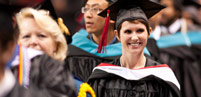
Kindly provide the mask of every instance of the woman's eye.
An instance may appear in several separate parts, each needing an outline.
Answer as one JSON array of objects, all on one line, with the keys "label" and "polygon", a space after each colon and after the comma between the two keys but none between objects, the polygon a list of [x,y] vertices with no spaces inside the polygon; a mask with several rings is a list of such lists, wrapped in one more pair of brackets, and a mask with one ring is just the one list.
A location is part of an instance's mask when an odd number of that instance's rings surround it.
[{"label": "woman's eye", "polygon": [[137,32],[144,32],[144,29],[138,29]]},{"label": "woman's eye", "polygon": [[30,38],[30,35],[24,35],[22,38],[24,39],[25,38]]},{"label": "woman's eye", "polygon": [[47,35],[39,34],[38,37],[43,38],[47,37],[45,36]]},{"label": "woman's eye", "polygon": [[130,30],[125,30],[124,34],[125,33],[129,34],[133,32]]}]

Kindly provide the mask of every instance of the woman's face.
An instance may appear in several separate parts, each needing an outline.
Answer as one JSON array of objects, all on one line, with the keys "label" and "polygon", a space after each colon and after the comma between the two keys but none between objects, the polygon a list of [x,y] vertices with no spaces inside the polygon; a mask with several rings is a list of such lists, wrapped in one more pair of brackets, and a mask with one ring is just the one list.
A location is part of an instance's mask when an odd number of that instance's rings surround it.
[{"label": "woman's face", "polygon": [[[143,53],[144,49],[145,45],[146,47],[148,36],[149,38],[148,32],[145,25],[143,23],[136,21],[127,21],[123,22],[120,30],[120,33],[119,38],[117,34],[116,34],[118,39],[121,41],[122,45],[122,50],[123,52],[121,53],[125,53],[138,54]],[[116,31],[115,33],[117,33]],[[151,29],[150,30],[151,32]]]},{"label": "woman's face", "polygon": [[37,25],[36,21],[32,18],[26,18],[21,21],[21,24],[19,24],[20,33],[19,42],[21,45],[26,47],[35,49],[43,51],[48,54],[48,55],[53,56],[54,51],[56,51],[57,46],[55,41],[53,37],[50,33],[51,32],[48,32],[42,29]]}]

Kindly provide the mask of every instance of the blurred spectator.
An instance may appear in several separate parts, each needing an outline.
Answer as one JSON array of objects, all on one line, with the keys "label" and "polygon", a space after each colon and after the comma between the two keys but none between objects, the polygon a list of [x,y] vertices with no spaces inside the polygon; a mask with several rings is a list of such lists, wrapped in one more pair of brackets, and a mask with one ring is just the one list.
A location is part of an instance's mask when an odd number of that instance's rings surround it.
[{"label": "blurred spectator", "polygon": [[160,37],[161,36],[173,34],[177,32],[180,32],[181,30],[181,26],[182,22],[181,18],[182,10],[182,1],[180,0],[161,0],[161,4],[165,5],[166,7],[165,9],[160,12],[162,18],[160,20],[160,24],[157,26],[156,27],[153,32],[153,35],[155,39],[159,39]]},{"label": "blurred spectator", "polygon": [[[70,73],[63,72],[61,68],[63,64],[60,62],[52,59],[46,55],[36,56],[38,57],[33,58],[33,54],[37,55],[36,54],[35,50],[29,50],[29,55],[26,49],[22,47],[19,47],[17,44],[19,33],[18,29],[14,29],[12,22],[12,15],[13,11],[11,10],[17,10],[19,7],[7,4],[8,5],[2,4],[2,0],[0,2],[0,27],[1,25],[0,32],[0,55],[1,53],[0,60],[0,97],[58,97],[65,96],[75,97],[75,95],[73,83],[70,79],[71,79],[71,77]],[[27,71],[21,72],[21,65],[24,69],[22,70],[28,70],[27,68],[31,69],[31,71],[28,76],[30,83],[28,86],[23,84],[27,82],[19,80],[18,81],[15,79],[21,78],[21,74],[23,73],[23,80],[27,80],[25,76],[29,71]],[[32,56],[31,66],[25,65],[27,66],[23,65],[29,60],[25,60],[31,57]],[[31,52],[32,54],[31,56],[30,54]],[[29,61],[31,60],[30,58]]]},{"label": "blurred spectator", "polygon": [[82,17],[81,12],[81,7],[84,6],[84,5],[86,1],[84,0],[52,0],[55,10],[56,11],[58,16],[62,18],[63,18],[64,22],[64,23],[69,29],[72,34],[72,35],[77,32],[80,28],[81,25],[80,24],[77,20],[78,17],[79,19],[80,14]]},{"label": "blurred spectator", "polygon": [[[198,15],[199,17],[198,18],[201,25],[201,16],[200,18],[201,14],[201,8],[199,8],[199,12]],[[201,4],[201,0],[197,0],[199,1],[199,4]]]},{"label": "blurred spectator", "polygon": [[[14,54],[15,50],[15,49],[17,42],[17,41],[19,34],[16,30],[15,32],[12,22],[12,14],[15,8],[12,3],[12,6],[8,4],[2,0],[0,2],[0,27],[1,25],[0,32],[0,97],[24,97],[21,95],[23,95],[21,91],[25,90],[19,86],[16,79],[15,78],[10,69],[7,68],[7,64],[8,66],[10,59],[11,61]],[[11,95],[14,94],[16,95]]]},{"label": "blurred spectator", "polygon": [[17,23],[19,27],[20,33],[19,42],[22,46],[26,46],[26,47],[35,49],[43,51],[54,58],[60,60],[64,60],[66,56],[67,48],[67,44],[62,31],[56,21],[49,15],[48,11],[43,10],[39,10],[39,11],[29,8],[25,8],[27,9],[20,10],[22,11],[16,15],[17,21]]},{"label": "blurred spectator", "polygon": [[[152,26],[152,30],[154,30],[156,27],[157,26],[160,24],[160,21],[162,17],[161,16],[161,12],[159,12],[153,16],[149,19],[150,23],[149,21],[151,28]],[[160,3],[160,0],[150,0],[157,3]]]},{"label": "blurred spectator", "polygon": [[[201,72],[200,67],[201,69],[201,63],[200,59],[201,53],[201,44],[200,37],[201,39],[200,27],[198,27],[199,23],[197,18],[199,17],[196,10],[197,10],[198,6],[200,6],[199,3],[195,4],[195,1],[192,5],[193,0],[189,1],[185,0],[180,3],[181,5],[185,7],[180,7],[180,12],[178,9],[177,12],[173,6],[174,4],[170,8],[171,3],[169,2],[174,0],[161,0],[161,3],[166,4],[167,8],[165,10],[161,11],[162,16],[161,17],[161,21],[160,25],[157,26],[153,34],[155,39],[159,39],[156,42],[159,52],[158,56],[156,56],[158,60],[162,63],[168,64],[171,67],[180,83],[181,87],[181,96],[184,97],[200,97],[201,94],[200,94],[199,90],[201,89],[200,84],[201,86],[201,75],[200,77]],[[161,34],[164,33],[161,31],[163,31],[167,32],[165,34]],[[178,12],[182,13],[180,14],[176,13]],[[176,2],[176,0],[173,1]]]},{"label": "blurred spectator", "polygon": [[201,6],[201,3],[200,5],[198,0],[184,0],[183,3],[183,7],[184,5],[183,9],[182,18],[185,19],[187,28],[187,31],[192,31],[201,30],[200,25],[201,22],[199,22],[199,17],[198,13],[199,15],[199,10]]}]

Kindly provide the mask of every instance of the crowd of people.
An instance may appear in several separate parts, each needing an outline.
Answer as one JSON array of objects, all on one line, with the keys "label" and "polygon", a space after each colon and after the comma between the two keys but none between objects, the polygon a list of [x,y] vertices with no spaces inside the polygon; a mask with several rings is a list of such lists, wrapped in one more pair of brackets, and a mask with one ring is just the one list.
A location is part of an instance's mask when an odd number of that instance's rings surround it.
[{"label": "crowd of people", "polygon": [[201,97],[201,92],[199,92],[201,84],[201,16],[201,0],[27,0],[0,0],[0,93],[0,97]]}]

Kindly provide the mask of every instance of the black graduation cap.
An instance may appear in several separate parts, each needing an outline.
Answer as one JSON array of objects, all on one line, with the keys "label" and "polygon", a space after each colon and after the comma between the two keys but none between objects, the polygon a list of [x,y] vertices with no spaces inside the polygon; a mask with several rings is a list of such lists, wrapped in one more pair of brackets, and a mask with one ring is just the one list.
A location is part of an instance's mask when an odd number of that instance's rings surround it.
[{"label": "black graduation cap", "polygon": [[55,19],[55,22],[56,20],[61,29],[65,34],[64,35],[66,38],[68,44],[71,43],[72,39],[71,37],[72,37],[69,30],[68,29],[65,24],[64,24],[62,19],[58,17],[56,13],[53,5],[52,4],[51,0],[44,0],[35,6],[33,7],[36,9],[42,9],[50,11],[50,15]]},{"label": "black graduation cap", "polygon": [[35,6],[33,7],[36,9],[42,9],[50,11],[50,14],[55,20],[59,18],[58,17],[52,4],[51,0],[44,0]]},{"label": "black graduation cap", "polygon": [[118,0],[118,1],[114,3],[100,13],[98,14],[101,16],[106,17],[107,15],[107,10],[110,10],[110,19],[114,20],[115,22],[116,20],[116,24],[115,27],[117,28],[123,21],[137,19],[142,19],[148,22],[148,19],[157,13],[162,9],[166,7],[164,6],[163,6],[155,2],[153,2],[149,0]]},{"label": "black graduation cap", "polygon": [[183,3],[184,6],[193,6],[197,8],[201,8],[201,5],[198,0],[184,0]]}]

